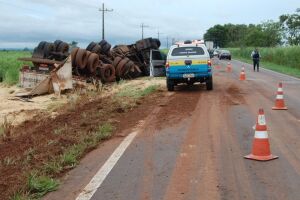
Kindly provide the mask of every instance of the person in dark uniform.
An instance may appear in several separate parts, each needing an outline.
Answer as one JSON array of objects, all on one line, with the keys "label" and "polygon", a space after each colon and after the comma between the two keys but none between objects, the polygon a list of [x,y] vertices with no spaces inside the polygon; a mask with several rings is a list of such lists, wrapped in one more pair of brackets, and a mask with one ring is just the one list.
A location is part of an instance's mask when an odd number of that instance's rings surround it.
[{"label": "person in dark uniform", "polygon": [[260,56],[259,52],[257,48],[255,48],[255,49],[251,54],[251,56],[253,60],[253,71],[255,71],[257,65],[257,70],[259,73],[259,66]]}]

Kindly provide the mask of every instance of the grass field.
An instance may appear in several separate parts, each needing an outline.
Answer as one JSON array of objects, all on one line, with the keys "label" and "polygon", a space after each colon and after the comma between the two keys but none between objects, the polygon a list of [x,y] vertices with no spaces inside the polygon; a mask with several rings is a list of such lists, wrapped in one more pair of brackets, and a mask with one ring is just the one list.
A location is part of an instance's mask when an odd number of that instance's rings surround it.
[{"label": "grass field", "polygon": [[24,62],[16,60],[20,57],[30,57],[31,55],[32,54],[28,51],[0,51],[0,78],[5,84],[12,85],[18,83],[19,74],[19,70]]},{"label": "grass field", "polygon": [[[259,48],[259,49],[261,56],[261,65],[266,68],[271,70],[290,75],[297,77],[300,77],[300,46],[295,46],[293,47],[287,47],[265,48]],[[254,48],[247,47],[249,48],[229,48],[227,49],[231,51],[233,58],[233,59],[237,59],[248,63],[252,63],[252,60],[250,56]]]}]

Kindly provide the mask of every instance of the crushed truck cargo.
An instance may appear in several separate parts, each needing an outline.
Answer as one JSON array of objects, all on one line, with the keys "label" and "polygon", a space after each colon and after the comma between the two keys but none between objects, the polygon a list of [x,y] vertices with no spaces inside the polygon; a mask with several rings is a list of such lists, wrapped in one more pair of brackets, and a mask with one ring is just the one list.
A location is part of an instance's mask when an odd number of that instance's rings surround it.
[{"label": "crushed truck cargo", "polygon": [[69,50],[69,45],[61,40],[57,40],[53,43],[43,41],[39,43],[33,52],[32,58],[20,58],[19,60],[32,62],[32,66],[24,65],[20,71],[20,85],[26,89],[31,89],[29,91],[18,93],[17,96],[30,96],[39,95],[55,91],[55,94],[60,94],[60,92],[68,89],[72,89],[72,82],[81,81],[94,83],[98,85],[118,81],[122,79],[133,79],[142,76],[165,76],[165,56],[158,50],[161,44],[158,39],[150,38],[137,41],[135,44],[127,45],[117,45],[111,49],[111,44],[104,40],[98,43],[92,42],[84,49],[76,47]]}]

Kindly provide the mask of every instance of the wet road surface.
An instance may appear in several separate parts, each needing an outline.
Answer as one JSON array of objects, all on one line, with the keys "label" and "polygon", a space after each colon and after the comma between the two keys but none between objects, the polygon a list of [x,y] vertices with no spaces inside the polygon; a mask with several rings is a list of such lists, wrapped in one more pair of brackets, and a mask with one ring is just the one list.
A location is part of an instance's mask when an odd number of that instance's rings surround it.
[{"label": "wet road surface", "polygon": [[[221,69],[214,69],[214,91],[206,91],[204,85],[186,86],[176,86],[176,91],[170,94],[163,104],[157,106],[145,121],[140,122],[137,135],[92,197],[93,200],[137,200],[144,199],[163,200],[180,199],[184,200],[213,199],[300,199],[300,191],[300,80],[272,72],[263,69],[259,72],[253,72],[251,65],[245,64],[238,61],[231,61],[234,70],[230,73],[226,72],[227,61],[214,60],[214,64],[220,65]],[[45,199],[75,199],[105,162],[119,144],[123,138],[116,138],[107,142],[86,157],[78,167],[69,173],[60,189],[48,195]],[[266,117],[272,153],[279,156],[277,160],[262,162],[247,160],[242,157],[251,152],[252,142],[254,135],[253,126],[255,122],[259,108],[264,108]],[[285,101],[288,107],[288,111],[272,111],[279,81],[283,82]],[[238,80],[242,64],[245,68],[247,80],[242,82]]]}]

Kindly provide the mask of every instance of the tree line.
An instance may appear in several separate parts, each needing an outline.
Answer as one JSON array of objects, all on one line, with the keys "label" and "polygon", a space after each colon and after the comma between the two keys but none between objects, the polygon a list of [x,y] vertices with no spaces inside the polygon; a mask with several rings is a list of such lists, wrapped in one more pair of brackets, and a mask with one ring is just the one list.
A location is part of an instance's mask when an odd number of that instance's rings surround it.
[{"label": "tree line", "polygon": [[222,25],[218,24],[208,29],[204,36],[204,40],[209,41],[214,41],[214,44],[219,47],[245,47],[249,46],[266,47],[272,47],[285,44],[286,45],[300,45],[300,8],[298,8],[295,13],[291,14],[285,14],[280,16],[277,21],[270,20],[263,22],[259,24],[251,24],[247,25],[243,24],[228,24]]}]

